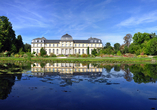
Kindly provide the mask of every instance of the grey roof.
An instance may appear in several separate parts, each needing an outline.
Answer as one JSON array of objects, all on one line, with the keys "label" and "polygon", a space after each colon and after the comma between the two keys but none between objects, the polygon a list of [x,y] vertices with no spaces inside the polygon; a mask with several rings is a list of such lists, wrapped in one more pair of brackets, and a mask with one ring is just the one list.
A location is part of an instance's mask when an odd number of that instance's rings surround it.
[{"label": "grey roof", "polygon": [[66,34],[62,36],[61,39],[62,41],[66,40],[65,41],[69,40],[67,41],[73,40],[72,36],[68,34]]},{"label": "grey roof", "polygon": [[32,40],[46,40],[46,38],[44,37],[40,38],[36,38]]},{"label": "grey roof", "polygon": [[90,43],[90,41],[88,40],[73,40],[74,43]]}]

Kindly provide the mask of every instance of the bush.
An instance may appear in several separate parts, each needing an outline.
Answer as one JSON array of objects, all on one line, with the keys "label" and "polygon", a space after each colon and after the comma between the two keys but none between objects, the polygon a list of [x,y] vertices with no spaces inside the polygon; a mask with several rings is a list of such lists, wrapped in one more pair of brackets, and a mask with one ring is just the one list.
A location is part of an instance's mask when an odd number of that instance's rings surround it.
[{"label": "bush", "polygon": [[0,53],[0,57],[5,57],[4,53]]},{"label": "bush", "polygon": [[43,57],[50,57],[48,55],[44,55]]},{"label": "bush", "polygon": [[139,55],[136,57],[141,58],[149,57],[146,55]]},{"label": "bush", "polygon": [[121,56],[122,55],[120,51],[118,51],[117,54],[119,56]]},{"label": "bush", "polygon": [[87,54],[83,54],[82,53],[81,57],[85,58],[89,56]]},{"label": "bush", "polygon": [[13,56],[17,58],[21,56],[19,54],[15,54],[15,55]]},{"label": "bush", "polygon": [[42,57],[46,55],[46,52],[44,48],[42,47],[40,50],[40,54]]},{"label": "bush", "polygon": [[26,58],[29,56],[27,54],[23,54],[23,57]]},{"label": "bush", "polygon": [[50,57],[55,57],[57,56],[53,53],[50,53]]}]

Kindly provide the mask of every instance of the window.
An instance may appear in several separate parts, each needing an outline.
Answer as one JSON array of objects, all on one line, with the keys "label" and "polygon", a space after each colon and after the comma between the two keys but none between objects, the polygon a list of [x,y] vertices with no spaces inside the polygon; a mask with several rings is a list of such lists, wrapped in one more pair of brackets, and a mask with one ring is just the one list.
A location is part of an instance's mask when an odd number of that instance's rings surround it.
[{"label": "window", "polygon": [[58,48],[58,43],[57,46]]},{"label": "window", "polygon": [[51,49],[49,49],[49,53],[51,53]]},{"label": "window", "polygon": [[45,47],[47,47],[47,44],[45,44]]},{"label": "window", "polygon": [[87,54],[87,50],[86,48],[86,52]]},{"label": "window", "polygon": [[35,49],[33,49],[33,52],[35,52]]},{"label": "window", "polygon": [[33,44],[33,47],[35,47],[35,44]]},{"label": "window", "polygon": [[70,50],[70,54],[72,54],[71,48]]},{"label": "window", "polygon": [[53,48],[55,46],[53,43]]},{"label": "window", "polygon": [[97,41],[100,42],[100,41],[101,40]]},{"label": "window", "polygon": [[51,47],[51,44],[49,44],[49,47]]},{"label": "window", "polygon": [[76,43],[75,46],[76,48]]},{"label": "window", "polygon": [[55,53],[55,49],[53,49],[53,53]]},{"label": "window", "polygon": [[86,47],[88,47],[88,44],[86,44]]},{"label": "window", "polygon": [[80,48],[79,50],[79,55],[80,53]]},{"label": "window", "polygon": [[61,45],[64,46],[64,44]]},{"label": "window", "polygon": [[79,46],[80,48],[80,43]]},{"label": "window", "polygon": [[93,47],[93,44],[91,44],[91,47]]},{"label": "window", "polygon": [[82,49],[82,54],[84,54],[84,49]]},{"label": "window", "polygon": [[95,46],[96,48],[96,43]]},{"label": "window", "polygon": [[37,46],[38,48],[38,44],[36,44]]},{"label": "window", "polygon": [[90,41],[93,42],[93,40]]},{"label": "window", "polygon": [[38,41],[41,42],[41,40]]},{"label": "window", "polygon": [[84,44],[82,44],[82,47],[84,47]]},{"label": "window", "polygon": [[58,48],[57,50],[57,55],[58,53]]},{"label": "window", "polygon": [[97,40],[94,41],[97,42]]},{"label": "window", "polygon": [[68,46],[66,42],[66,48]]},{"label": "window", "polygon": [[38,54],[38,50],[37,48],[37,52]]},{"label": "window", "polygon": [[42,48],[42,43],[41,46]]},{"label": "window", "polygon": [[77,51],[75,48],[75,53],[76,55]]},{"label": "window", "polygon": [[71,43],[70,46],[71,48]]}]

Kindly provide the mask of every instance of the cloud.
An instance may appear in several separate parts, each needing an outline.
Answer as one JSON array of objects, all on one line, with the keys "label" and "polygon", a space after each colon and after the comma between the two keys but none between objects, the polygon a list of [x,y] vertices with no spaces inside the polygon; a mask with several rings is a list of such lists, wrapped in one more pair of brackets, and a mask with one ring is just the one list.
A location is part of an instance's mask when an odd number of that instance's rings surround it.
[{"label": "cloud", "polygon": [[139,25],[140,24],[149,23],[157,21],[157,10],[154,11],[143,15],[134,16],[127,19],[123,21],[116,25],[117,26],[119,27],[124,26]]}]

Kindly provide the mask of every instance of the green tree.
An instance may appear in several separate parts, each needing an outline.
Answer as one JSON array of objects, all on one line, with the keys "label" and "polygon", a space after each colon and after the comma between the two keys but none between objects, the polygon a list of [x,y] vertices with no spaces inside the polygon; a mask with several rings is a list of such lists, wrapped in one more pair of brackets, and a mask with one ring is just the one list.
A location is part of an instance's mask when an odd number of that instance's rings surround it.
[{"label": "green tree", "polygon": [[93,51],[92,49],[92,55],[97,56],[97,52],[95,48]]},{"label": "green tree", "polygon": [[127,35],[123,38],[124,40],[125,46],[129,47],[130,44],[132,40],[132,35],[130,34],[125,34]]},{"label": "green tree", "polygon": [[0,52],[5,51],[5,50],[10,51],[11,49],[12,44],[16,43],[15,42],[16,37],[15,39],[15,33],[13,29],[12,30],[12,25],[8,18],[4,16],[0,16]]},{"label": "green tree", "polygon": [[19,51],[22,47],[23,52],[24,50],[24,45],[22,40],[22,36],[20,35],[18,35],[16,41],[17,52],[19,52]]},{"label": "green tree", "polygon": [[47,54],[46,53],[46,52],[44,48],[42,47],[40,50],[40,54],[42,57]]},{"label": "green tree", "polygon": [[120,44],[119,43],[115,43],[114,46],[114,48],[116,52],[120,50]]},{"label": "green tree", "polygon": [[149,54],[153,55],[157,55],[157,38],[152,38],[154,39],[149,40],[146,48],[146,53]]},{"label": "green tree", "polygon": [[136,51],[140,49],[140,46],[138,44],[132,43],[129,47],[129,52],[133,54],[137,52]]},{"label": "green tree", "polygon": [[145,42],[143,41],[149,41],[150,39],[150,34],[148,33],[143,33],[137,32],[139,33],[135,33],[133,37],[133,43],[141,45],[143,43]]},{"label": "green tree", "polygon": [[87,53],[89,56],[89,47],[87,47]]},{"label": "green tree", "polygon": [[107,48],[111,46],[110,42],[108,42],[106,43],[104,48]]},{"label": "green tree", "polygon": [[25,52],[30,52],[31,48],[31,45],[26,43],[25,45],[24,43],[24,48]]}]

